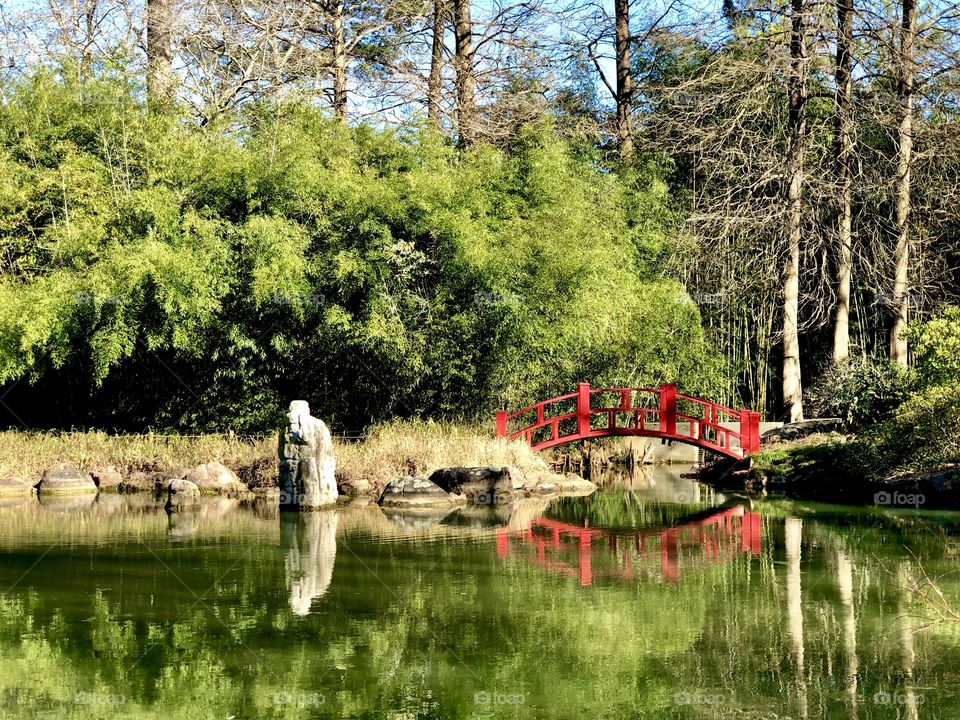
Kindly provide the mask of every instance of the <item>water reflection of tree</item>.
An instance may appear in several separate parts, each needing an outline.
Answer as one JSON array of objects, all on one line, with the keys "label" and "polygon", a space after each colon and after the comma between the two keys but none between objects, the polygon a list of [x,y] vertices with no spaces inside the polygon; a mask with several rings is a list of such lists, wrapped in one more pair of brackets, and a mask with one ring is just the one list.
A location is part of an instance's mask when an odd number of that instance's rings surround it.
[{"label": "water reflection of tree", "polygon": [[[522,563],[499,563],[492,544],[473,533],[414,542],[383,542],[372,536],[341,535],[336,575],[330,583],[322,547],[330,531],[292,516],[292,531],[277,547],[277,519],[240,542],[219,534],[214,542],[169,544],[165,527],[148,517],[149,534],[141,537],[204,598],[200,604],[147,552],[109,554],[106,545],[56,561],[57,551],[45,558],[72,568],[82,557],[98,579],[113,564],[123,565],[123,576],[98,593],[95,581],[69,576],[72,595],[38,578],[0,599],[0,703],[10,690],[24,702],[20,708],[0,708],[2,717],[30,717],[71,705],[76,690],[126,696],[127,705],[95,707],[98,716],[111,718],[381,716],[406,710],[419,717],[464,717],[473,714],[475,692],[524,693],[525,705],[497,709],[496,717],[535,718],[712,716],[717,717],[790,715],[781,690],[796,679],[795,642],[786,619],[787,563],[784,522],[764,520],[764,551],[759,560],[741,556],[686,576],[680,585],[637,584],[587,588]],[[800,611],[810,716],[850,717],[850,692],[861,699],[863,716],[893,717],[897,709],[873,705],[876,692],[942,686],[956,681],[960,655],[956,636],[940,625],[907,641],[904,632],[912,608],[880,562],[913,562],[911,555],[868,516],[860,523],[803,518]],[[307,598],[326,587],[321,611],[300,618],[292,613],[290,564],[301,581],[296,597]],[[322,693],[327,703],[317,708],[276,705],[276,692]],[[923,540],[924,562],[933,574],[955,563],[934,541]],[[722,695],[725,704],[677,708],[673,696],[680,693]],[[921,716],[940,700],[921,688],[926,697]],[[960,599],[960,588],[949,582],[942,586],[947,595]],[[71,539],[82,531],[71,525]]]}]

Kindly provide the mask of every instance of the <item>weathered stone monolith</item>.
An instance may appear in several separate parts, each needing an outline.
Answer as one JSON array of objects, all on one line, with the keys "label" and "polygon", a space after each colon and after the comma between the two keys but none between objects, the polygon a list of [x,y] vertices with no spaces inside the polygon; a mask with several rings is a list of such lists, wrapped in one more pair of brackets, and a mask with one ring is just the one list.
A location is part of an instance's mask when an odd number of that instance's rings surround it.
[{"label": "weathered stone monolith", "polygon": [[335,462],[332,439],[327,426],[319,419],[312,417],[306,401],[299,400],[291,402],[287,425],[280,433],[279,447],[280,469],[280,508],[286,510],[312,510],[336,504],[338,493],[335,477]]}]

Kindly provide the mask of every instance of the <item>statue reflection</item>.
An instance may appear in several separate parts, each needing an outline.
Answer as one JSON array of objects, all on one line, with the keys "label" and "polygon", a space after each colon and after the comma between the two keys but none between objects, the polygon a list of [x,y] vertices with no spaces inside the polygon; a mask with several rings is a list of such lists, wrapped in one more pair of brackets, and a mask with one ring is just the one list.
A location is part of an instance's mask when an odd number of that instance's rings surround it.
[{"label": "statue reflection", "polygon": [[336,537],[338,518],[335,509],[301,513],[283,513],[280,518],[281,536],[281,548],[284,555],[287,584],[290,592],[290,607],[294,614],[302,616],[309,614],[313,601],[323,596],[331,584],[336,553]]}]

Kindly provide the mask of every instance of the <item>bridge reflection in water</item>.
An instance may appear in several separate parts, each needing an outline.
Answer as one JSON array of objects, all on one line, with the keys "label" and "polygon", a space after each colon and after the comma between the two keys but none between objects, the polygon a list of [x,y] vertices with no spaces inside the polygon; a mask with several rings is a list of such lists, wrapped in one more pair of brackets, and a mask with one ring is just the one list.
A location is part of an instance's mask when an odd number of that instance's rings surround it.
[{"label": "bridge reflection in water", "polygon": [[[613,530],[583,527],[542,517],[534,518],[526,530],[512,532],[505,529],[498,529],[496,537],[497,556],[502,560],[515,553],[551,572],[558,572],[578,579],[582,586],[590,586],[595,578],[608,577],[625,580],[640,579],[661,579],[667,582],[678,582],[682,565],[716,562],[744,553],[759,555],[761,548],[761,513],[751,512],[742,505],[707,510],[680,524],[666,528],[635,530]],[[606,557],[596,564],[594,553],[598,547]]]}]

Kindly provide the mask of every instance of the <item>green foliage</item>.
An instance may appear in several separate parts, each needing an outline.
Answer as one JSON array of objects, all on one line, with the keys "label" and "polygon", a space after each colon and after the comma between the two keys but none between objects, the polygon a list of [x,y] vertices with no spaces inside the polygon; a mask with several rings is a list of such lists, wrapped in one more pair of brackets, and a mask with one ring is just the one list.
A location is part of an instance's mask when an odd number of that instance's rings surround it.
[{"label": "green foliage", "polygon": [[960,457],[960,384],[931,385],[914,394],[896,410],[892,418],[872,427],[860,437],[851,449],[854,456],[868,476],[881,478],[913,472],[929,471],[950,463],[956,463]]},{"label": "green foliage", "polygon": [[0,383],[29,377],[37,384],[19,400],[24,405],[56,394],[59,417],[39,419],[20,407],[31,422],[168,428],[257,430],[273,425],[278,408],[292,397],[304,397],[338,426],[357,427],[390,415],[487,415],[499,404],[519,405],[568,390],[578,381],[642,384],[679,380],[687,391],[717,395],[720,363],[703,336],[698,310],[675,281],[662,276],[661,261],[670,247],[667,190],[655,167],[621,178],[575,152],[547,126],[526,127],[508,152],[483,145],[461,154],[419,126],[387,131],[343,127],[309,106],[256,106],[235,126],[201,128],[148,114],[122,79],[83,84],[41,75],[6,92],[10,101],[0,109],[0,265]]},{"label": "green foliage", "polygon": [[960,382],[960,306],[945,306],[937,316],[927,321],[910,327],[906,334],[914,355],[916,368],[923,385],[954,383]]},{"label": "green foliage", "polygon": [[806,392],[806,404],[815,417],[837,417],[843,420],[847,427],[856,429],[884,419],[902,402],[907,398],[913,383],[913,375],[900,366],[883,359],[879,360],[866,357],[857,357],[828,368]]}]

